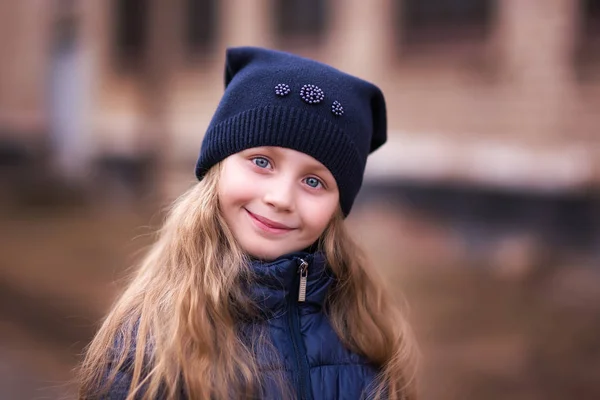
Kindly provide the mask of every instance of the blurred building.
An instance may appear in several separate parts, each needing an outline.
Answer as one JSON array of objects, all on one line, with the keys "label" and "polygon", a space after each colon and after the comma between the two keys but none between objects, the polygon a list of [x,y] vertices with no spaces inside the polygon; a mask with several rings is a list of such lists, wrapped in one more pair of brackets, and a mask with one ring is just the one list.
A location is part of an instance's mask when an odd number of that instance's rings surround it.
[{"label": "blurred building", "polygon": [[370,179],[394,176],[437,182],[464,182],[523,190],[586,190],[600,183],[600,65],[600,2],[595,0],[175,0],[4,0],[0,6],[0,143],[5,163],[16,153],[47,154],[54,170],[72,180],[82,179],[91,168],[126,172],[135,180],[151,165],[159,165],[160,176],[182,167],[189,171],[198,151],[203,133],[222,93],[222,67],[225,47],[236,45],[257,45],[283,49],[312,57],[379,83],[386,93],[389,108],[390,144],[370,163]]}]

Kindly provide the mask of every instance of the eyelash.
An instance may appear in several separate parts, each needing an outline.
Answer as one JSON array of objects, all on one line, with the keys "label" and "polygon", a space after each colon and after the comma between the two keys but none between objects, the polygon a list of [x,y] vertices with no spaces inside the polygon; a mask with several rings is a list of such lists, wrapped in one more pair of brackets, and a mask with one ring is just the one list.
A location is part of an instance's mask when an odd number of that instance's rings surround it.
[{"label": "eyelash", "polygon": [[259,166],[256,162],[256,160],[265,160],[271,167],[271,161],[267,158],[263,156],[257,156],[251,158],[252,163],[259,168],[263,169],[267,169],[267,167],[263,167]]},{"label": "eyelash", "polygon": [[[260,169],[268,169],[268,167],[263,167],[259,166],[256,162],[258,160],[265,160],[271,167],[272,163],[267,157],[261,156],[255,156],[250,159],[253,164]],[[316,177],[312,176],[311,176],[304,179],[303,178],[303,182],[305,182],[309,179],[315,179],[322,188],[326,189],[326,186],[324,182],[320,179]],[[307,184],[311,189],[317,189],[320,187],[318,186],[314,187]]]},{"label": "eyelash", "polygon": [[314,187],[307,184],[311,189],[318,189],[320,184],[320,187],[325,188],[327,188],[326,187],[322,180],[313,176],[311,176],[306,178],[302,181],[306,182],[309,179],[314,179],[318,182],[318,186]]}]

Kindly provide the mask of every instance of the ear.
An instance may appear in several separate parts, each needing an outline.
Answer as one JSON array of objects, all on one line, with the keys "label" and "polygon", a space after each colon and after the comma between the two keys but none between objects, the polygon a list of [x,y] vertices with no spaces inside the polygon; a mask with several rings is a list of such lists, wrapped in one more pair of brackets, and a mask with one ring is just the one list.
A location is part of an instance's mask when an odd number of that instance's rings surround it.
[{"label": "ear", "polygon": [[257,49],[250,47],[236,47],[234,48],[229,48],[226,50],[225,75],[224,77],[225,87],[227,87],[235,75],[242,69],[252,61],[256,54]]},{"label": "ear", "polygon": [[376,88],[371,99],[372,127],[372,134],[370,152],[373,152],[385,143],[387,139],[387,116],[385,99],[383,94],[379,88]]}]

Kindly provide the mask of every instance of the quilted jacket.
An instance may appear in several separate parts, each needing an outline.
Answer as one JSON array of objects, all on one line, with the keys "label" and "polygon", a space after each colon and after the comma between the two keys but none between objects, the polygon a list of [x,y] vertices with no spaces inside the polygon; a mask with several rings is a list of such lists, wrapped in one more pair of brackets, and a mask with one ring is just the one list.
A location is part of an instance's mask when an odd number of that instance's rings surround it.
[{"label": "quilted jacket", "polygon": [[[257,355],[258,363],[264,373],[264,387],[260,398],[281,399],[281,392],[268,376],[273,371],[282,371],[294,398],[304,400],[364,399],[374,386],[378,369],[363,357],[350,351],[342,344],[322,308],[328,291],[335,282],[335,278],[328,267],[322,254],[300,252],[283,256],[272,262],[266,263],[254,261],[253,265],[257,278],[250,290],[250,294],[263,311],[261,323],[265,325],[276,352],[276,357]],[[120,372],[107,398],[112,400],[125,399],[131,377]],[[250,331],[253,326],[246,326]]]}]

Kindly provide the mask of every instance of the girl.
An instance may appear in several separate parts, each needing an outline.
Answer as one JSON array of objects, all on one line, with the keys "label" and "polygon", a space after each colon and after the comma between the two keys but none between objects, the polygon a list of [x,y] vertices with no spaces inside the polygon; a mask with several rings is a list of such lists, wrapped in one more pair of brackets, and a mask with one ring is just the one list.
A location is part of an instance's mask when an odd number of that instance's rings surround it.
[{"label": "girl", "polygon": [[196,167],[199,182],[176,202],[133,281],[115,305],[89,347],[81,369],[80,398],[143,399],[228,399],[249,398],[348,399],[371,398],[414,399],[413,346],[405,321],[345,229],[343,220],[349,213],[362,182],[367,156],[386,141],[386,112],[383,94],[376,86],[315,61],[276,51],[247,47],[227,50],[225,74],[226,90],[205,135]]}]

